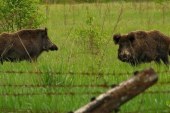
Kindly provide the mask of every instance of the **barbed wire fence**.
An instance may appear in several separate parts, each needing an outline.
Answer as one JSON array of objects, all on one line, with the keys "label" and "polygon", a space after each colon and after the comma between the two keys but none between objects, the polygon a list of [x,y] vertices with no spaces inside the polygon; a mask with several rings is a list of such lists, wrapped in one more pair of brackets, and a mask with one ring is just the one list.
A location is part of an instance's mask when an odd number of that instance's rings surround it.
[{"label": "barbed wire fence", "polygon": [[[85,76],[89,76],[93,77],[90,75],[97,76],[103,75],[110,76],[114,76],[118,77],[126,75],[130,75],[134,73],[135,72],[98,72],[100,73],[96,72],[97,73],[93,72],[70,72],[72,71],[68,72],[52,71],[46,71],[48,72],[44,71],[39,71],[41,70],[37,71],[18,71],[12,70],[8,70],[6,71],[0,71],[1,74],[10,74],[8,75],[13,74],[21,74],[25,75],[23,74],[36,75],[40,75],[50,73],[52,75],[65,75],[63,76],[68,75],[80,75]],[[156,71],[156,73],[161,74],[170,74],[170,70],[165,70],[161,71]]]},{"label": "barbed wire fence", "polygon": [[[51,76],[65,76],[63,75],[72,76],[84,76],[93,77],[103,75],[110,76],[121,77],[125,75],[132,76],[132,73],[134,72],[126,72],[118,73],[114,72],[110,73],[101,73],[79,72],[58,72],[50,71],[52,72],[36,71],[19,71],[12,70],[8,71],[0,71],[0,75],[7,76],[21,75],[23,76],[27,75],[32,76],[39,76],[48,74]],[[22,83],[24,84],[17,84],[12,83],[10,84],[4,83],[0,83],[0,88],[21,88],[28,89],[47,88],[67,88],[71,89],[80,88],[93,88],[97,89],[101,88],[105,90],[106,89],[112,88],[114,86],[111,84],[71,84],[73,85],[67,84],[53,84],[47,85],[49,84],[44,84],[40,83],[28,84]],[[95,95],[95,96],[100,94],[104,92],[102,91],[92,91],[94,90],[82,92],[72,91],[63,91],[59,90],[61,91],[52,91],[32,92],[5,92],[5,91],[0,93],[0,97],[6,97],[10,96],[15,97],[42,96],[64,96],[62,95],[71,96],[86,95],[88,96]],[[165,94],[170,95],[170,90],[164,89],[165,90],[160,90],[156,89],[158,90],[152,90],[146,91],[141,94],[146,95],[156,95]],[[140,111],[129,111],[124,113],[132,113],[149,112],[153,112],[158,110],[164,112],[164,113],[168,113],[170,111],[163,109],[143,109]],[[26,112],[24,111],[34,112],[34,111],[30,109],[26,110],[16,109],[11,109],[11,111],[10,110],[0,109],[0,110],[5,111],[11,112]],[[170,81],[166,80],[168,81],[161,81],[156,84],[158,86],[170,86]],[[156,73],[160,74],[158,75],[165,74],[170,75],[170,71],[169,70],[165,70],[163,71],[157,71]],[[42,110],[41,112],[43,113],[47,113]]]}]

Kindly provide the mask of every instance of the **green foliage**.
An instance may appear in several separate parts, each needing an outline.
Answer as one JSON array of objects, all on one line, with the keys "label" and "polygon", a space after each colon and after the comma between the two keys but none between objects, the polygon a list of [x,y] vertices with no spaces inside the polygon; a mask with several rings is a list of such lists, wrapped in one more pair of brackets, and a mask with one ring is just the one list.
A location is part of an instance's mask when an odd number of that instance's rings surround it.
[{"label": "green foliage", "polygon": [[45,74],[44,73],[44,77],[43,81],[44,79],[44,84],[46,85],[50,85],[48,86],[55,84],[55,77],[49,72]]},{"label": "green foliage", "polygon": [[105,43],[106,42],[105,35],[106,37],[105,33],[102,32],[100,26],[95,23],[96,20],[95,17],[91,16],[87,16],[86,21],[85,20],[86,25],[83,27],[81,26],[77,29],[76,30],[77,43],[81,45],[84,45],[83,49],[84,47],[85,51],[83,52],[87,52],[92,54],[93,55],[97,55],[101,53],[101,48]]},{"label": "green foliage", "polygon": [[36,0],[0,0],[0,31],[13,31],[18,30],[24,28],[35,28],[39,26],[42,22],[43,20],[42,16],[38,11],[38,1]]},{"label": "green foliage", "polygon": [[168,107],[170,108],[170,100],[169,100],[166,102]]}]

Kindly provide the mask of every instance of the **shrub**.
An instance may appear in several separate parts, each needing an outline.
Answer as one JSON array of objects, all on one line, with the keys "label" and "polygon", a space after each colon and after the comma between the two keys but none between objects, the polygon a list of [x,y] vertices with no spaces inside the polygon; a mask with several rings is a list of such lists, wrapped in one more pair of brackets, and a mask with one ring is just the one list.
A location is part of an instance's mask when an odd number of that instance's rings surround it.
[{"label": "shrub", "polygon": [[36,0],[0,0],[0,31],[13,31],[18,30],[24,28],[35,28],[39,26],[42,22],[43,19],[41,14],[38,11],[38,1]]},{"label": "shrub", "polygon": [[105,44],[106,40],[105,35],[106,37],[106,34],[102,32],[101,31],[102,27],[101,29],[100,26],[95,23],[95,18],[92,16],[88,16],[86,20],[86,24],[83,28],[82,26],[75,30],[76,31],[77,43],[81,45],[82,46],[84,46],[85,51],[83,52],[87,52],[86,51],[91,54],[93,55],[97,55],[101,53],[101,47]]}]

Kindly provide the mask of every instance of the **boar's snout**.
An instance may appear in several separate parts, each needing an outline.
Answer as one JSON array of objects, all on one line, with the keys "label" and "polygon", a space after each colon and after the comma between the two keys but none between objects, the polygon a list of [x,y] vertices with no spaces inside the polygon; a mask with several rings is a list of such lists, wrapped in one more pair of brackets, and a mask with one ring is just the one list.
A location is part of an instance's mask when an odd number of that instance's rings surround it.
[{"label": "boar's snout", "polygon": [[50,48],[49,46],[49,50],[54,51],[54,50],[58,50],[58,47],[54,44],[52,44]]},{"label": "boar's snout", "polygon": [[121,61],[125,62],[129,61],[131,56],[129,51],[125,50],[121,52],[120,52],[118,56],[118,57]]}]

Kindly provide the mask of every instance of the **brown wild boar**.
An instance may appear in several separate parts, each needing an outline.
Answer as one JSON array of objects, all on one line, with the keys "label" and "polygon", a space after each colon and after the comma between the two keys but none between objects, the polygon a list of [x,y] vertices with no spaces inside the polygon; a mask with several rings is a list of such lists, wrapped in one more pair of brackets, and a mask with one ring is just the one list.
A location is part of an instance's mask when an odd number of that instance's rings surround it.
[{"label": "brown wild boar", "polygon": [[132,65],[136,65],[142,63],[154,61],[158,63],[162,62],[160,61],[162,60],[164,64],[168,65],[169,63],[168,56],[170,52],[169,50],[170,48],[170,38],[162,33],[156,30],[152,30],[154,31],[147,31],[149,32],[143,31],[137,31],[131,32],[125,35],[115,34],[113,37],[114,43],[119,45],[118,54],[118,59],[119,59],[124,62],[130,63]]},{"label": "brown wild boar", "polygon": [[12,61],[10,62],[26,60],[29,61],[36,61],[38,57],[43,51],[47,51],[52,50],[50,51],[57,50],[58,50],[58,47],[50,41],[50,40],[47,33],[47,28],[43,29],[29,29],[21,30],[17,32],[13,33],[4,33],[0,34],[0,52],[1,56],[0,59],[2,64],[4,60],[5,61]]}]

